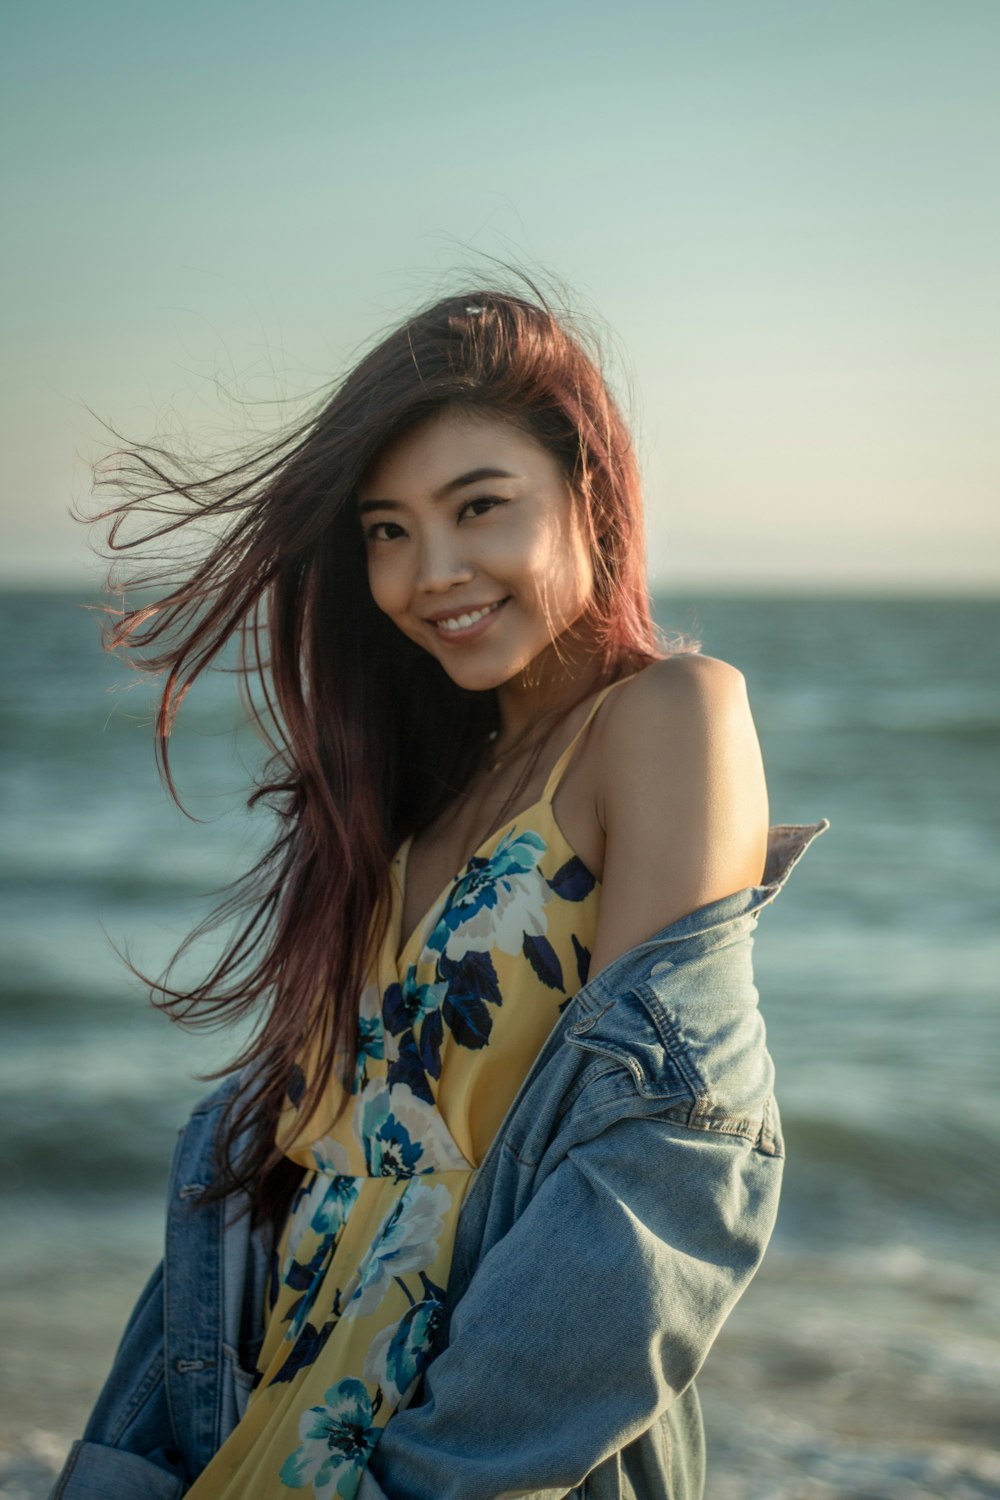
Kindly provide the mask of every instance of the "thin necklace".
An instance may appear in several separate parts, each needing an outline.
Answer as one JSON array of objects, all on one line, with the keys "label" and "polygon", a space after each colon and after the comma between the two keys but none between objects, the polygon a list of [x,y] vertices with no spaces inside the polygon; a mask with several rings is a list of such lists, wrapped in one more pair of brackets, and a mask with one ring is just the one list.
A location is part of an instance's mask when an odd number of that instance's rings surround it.
[{"label": "thin necklace", "polygon": [[[486,768],[487,774],[492,775],[510,760],[526,743],[530,744],[532,735],[538,727],[537,722],[529,725],[525,731],[501,754],[488,763]],[[486,741],[487,745],[495,741],[499,733],[499,729],[494,729],[488,735]],[[544,741],[551,729],[544,733],[542,737]]]},{"label": "thin necklace", "polygon": [[[510,760],[530,739],[531,735],[538,726],[531,724],[519,737],[519,738],[500,755],[493,759],[486,767],[487,773],[491,775]],[[494,742],[498,736],[499,730],[495,729],[487,737],[487,744]]]}]

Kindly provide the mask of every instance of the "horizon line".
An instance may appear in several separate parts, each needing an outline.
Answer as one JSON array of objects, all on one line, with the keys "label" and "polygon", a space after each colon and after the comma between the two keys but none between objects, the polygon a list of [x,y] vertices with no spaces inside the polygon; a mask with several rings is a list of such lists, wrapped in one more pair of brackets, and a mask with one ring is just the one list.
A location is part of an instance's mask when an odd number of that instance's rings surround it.
[{"label": "horizon line", "polygon": [[[797,598],[906,600],[921,599],[1000,601],[1000,581],[945,579],[940,580],[887,578],[847,579],[799,575],[764,578],[736,579],[732,575],[671,580],[661,578],[650,581],[649,592],[653,602],[667,602],[672,598],[684,600],[694,595],[710,595],[729,598]],[[0,594],[75,595],[88,602],[109,596],[101,583],[54,577],[25,578],[0,574]]]}]

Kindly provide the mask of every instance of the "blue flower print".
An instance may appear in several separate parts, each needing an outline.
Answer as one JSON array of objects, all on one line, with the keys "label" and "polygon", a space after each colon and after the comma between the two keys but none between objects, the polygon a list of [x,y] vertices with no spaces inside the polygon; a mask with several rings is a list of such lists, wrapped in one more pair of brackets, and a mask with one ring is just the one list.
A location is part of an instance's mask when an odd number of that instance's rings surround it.
[{"label": "blue flower print", "polygon": [[364,1154],[369,1176],[402,1178],[451,1169],[467,1169],[470,1165],[455,1144],[442,1116],[433,1105],[417,1095],[404,1081],[391,1085],[384,1079],[373,1079],[358,1098],[354,1108],[353,1126],[356,1138]]},{"label": "blue flower print", "polygon": [[[298,1338],[312,1312],[340,1233],[360,1192],[360,1181],[350,1176],[326,1177],[320,1174],[316,1178],[312,1190],[300,1204],[290,1227],[288,1249],[282,1269],[282,1280],[292,1289],[304,1293],[287,1311],[288,1326],[284,1337],[290,1341]],[[310,1260],[301,1262],[298,1258],[306,1226],[319,1236]],[[324,1189],[317,1201],[317,1189]]]},{"label": "blue flower print", "polygon": [[[387,1036],[386,1054],[388,1059],[387,1080],[390,1086],[405,1082],[419,1098],[432,1105],[434,1098],[429,1079],[439,1077],[441,1066],[440,1045],[443,1032],[440,1007],[448,988],[445,982],[418,983],[416,965],[410,965],[402,984],[392,984],[386,990],[383,1003],[383,1013]],[[418,1042],[415,1028],[420,1032]]]},{"label": "blue flower print", "polygon": [[452,1198],[448,1189],[442,1182],[431,1186],[415,1181],[407,1185],[380,1228],[359,1270],[356,1282],[345,1287],[342,1317],[348,1320],[374,1312],[381,1303],[391,1279],[407,1272],[424,1270],[433,1262],[438,1250],[438,1241]]},{"label": "blue flower print", "polygon": [[576,961],[578,977],[581,987],[587,983],[591,959],[591,951],[582,944],[573,932],[571,939]]},{"label": "blue flower print", "polygon": [[563,900],[575,902],[582,902],[596,886],[596,879],[578,856],[573,855],[555,873],[549,883],[553,891]]},{"label": "blue flower print", "polygon": [[390,1176],[397,1178],[410,1177],[418,1170],[423,1153],[419,1140],[413,1140],[405,1125],[391,1112],[391,1092],[382,1080],[375,1080],[363,1093],[359,1102],[356,1122],[362,1142],[369,1175],[373,1177]]},{"label": "blue flower print", "polygon": [[[310,1366],[316,1361],[339,1321],[339,1311],[334,1309],[335,1315],[330,1317],[318,1328],[309,1322],[305,1323],[284,1360],[269,1382],[270,1386],[291,1382],[301,1370]],[[258,1371],[258,1382],[262,1372]]]},{"label": "blue flower print", "polygon": [[292,1261],[285,1279],[286,1284],[292,1291],[301,1291],[302,1295],[288,1308],[286,1315],[288,1322],[284,1337],[287,1342],[295,1341],[306,1326],[323,1286],[330,1258],[332,1237],[319,1242],[311,1259],[306,1262]]},{"label": "blue flower print", "polygon": [[384,1023],[389,1032],[397,1036],[409,1029],[415,1029],[425,1016],[439,1008],[446,989],[445,984],[431,983],[417,983],[417,965],[410,965],[402,983],[390,985],[386,990],[383,1002]]},{"label": "blue flower print", "polygon": [[358,1034],[358,1043],[353,1092],[358,1093],[368,1081],[368,1059],[383,1059],[385,1054],[383,1028],[379,1017],[368,1017],[361,1015],[359,1019]]},{"label": "blue flower print", "polygon": [[335,1175],[327,1179],[327,1191],[315,1210],[309,1225],[313,1231],[324,1236],[336,1236],[346,1223],[351,1209],[359,1194],[360,1186],[358,1179],[348,1175]]},{"label": "blue flower print", "polygon": [[[419,1046],[411,1030],[406,1030],[397,1040],[398,1044],[395,1050],[395,1056],[388,1066],[385,1079],[391,1089],[401,1084],[408,1086],[415,1095],[429,1105],[434,1105],[434,1096]],[[440,1053],[438,1044],[437,1050],[432,1049],[427,1058],[435,1067],[435,1077],[440,1073]],[[436,1012],[432,1019],[440,1021]]]},{"label": "blue flower print", "polygon": [[519,834],[514,827],[504,835],[489,859],[473,857],[464,876],[453,886],[426,946],[429,950],[458,961],[471,951],[488,952],[495,947],[508,954],[522,954],[525,936],[542,937],[547,931],[545,906],[554,893],[537,865],[547,849],[544,839],[530,828]]},{"label": "blue flower print", "polygon": [[297,1194],[293,1207],[286,1244],[285,1258],[281,1270],[282,1280],[286,1279],[296,1259],[305,1234],[309,1229],[322,1236],[330,1238],[331,1243],[343,1227],[360,1190],[358,1180],[348,1175],[328,1175],[317,1171]]},{"label": "blue flower print", "polygon": [[283,1462],[279,1477],[284,1486],[293,1489],[311,1488],[316,1500],[332,1500],[336,1496],[346,1500],[355,1494],[359,1480],[380,1435],[380,1429],[372,1425],[374,1414],[371,1398],[365,1385],[357,1379],[349,1378],[324,1391],[322,1406],[311,1407],[302,1415],[299,1425],[300,1446]]},{"label": "blue flower print", "polygon": [[438,962],[438,970],[447,984],[447,994],[442,1007],[442,1016],[456,1042],[470,1050],[487,1046],[492,1027],[492,1018],[487,1008],[487,1003],[498,1006],[502,1003],[501,987],[491,955],[487,952],[467,952],[461,960],[455,960],[443,953]]},{"label": "blue flower print", "polygon": [[352,1092],[359,1093],[368,1081],[368,1060],[382,1060],[385,1056],[385,1042],[379,988],[374,984],[368,984],[364,988],[360,997],[357,1040],[357,1054]]},{"label": "blue flower print", "polygon": [[398,1322],[390,1325],[377,1335],[370,1346],[363,1373],[366,1379],[379,1386],[396,1408],[403,1404],[427,1364],[435,1336],[440,1326],[443,1309],[443,1293],[424,1277],[430,1296],[412,1305]]},{"label": "blue flower print", "polygon": [[306,1085],[305,1075],[301,1067],[297,1064],[293,1064],[289,1076],[286,1092],[288,1100],[292,1107],[297,1107],[303,1095]]}]

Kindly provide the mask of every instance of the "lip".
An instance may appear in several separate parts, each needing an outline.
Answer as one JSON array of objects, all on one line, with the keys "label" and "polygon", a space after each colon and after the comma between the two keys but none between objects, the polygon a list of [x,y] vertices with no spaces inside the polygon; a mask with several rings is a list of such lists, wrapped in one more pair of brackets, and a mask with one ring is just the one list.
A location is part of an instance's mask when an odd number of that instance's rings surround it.
[{"label": "lip", "polygon": [[[461,609],[453,609],[428,618],[427,622],[432,626],[438,638],[449,643],[465,642],[474,639],[488,629],[501,612],[509,597]],[[457,615],[484,608],[491,611],[463,629],[448,629],[437,622],[453,618]]]}]

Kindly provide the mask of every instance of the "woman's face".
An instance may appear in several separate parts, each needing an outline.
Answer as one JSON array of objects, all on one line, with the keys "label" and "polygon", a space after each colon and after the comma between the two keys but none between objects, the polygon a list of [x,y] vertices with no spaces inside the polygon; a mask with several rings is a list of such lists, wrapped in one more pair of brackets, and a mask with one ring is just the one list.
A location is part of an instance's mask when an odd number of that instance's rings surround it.
[{"label": "woman's face", "polygon": [[558,461],[536,440],[498,417],[448,408],[401,437],[375,461],[358,490],[358,509],[366,546],[369,583],[375,604],[410,638],[436,657],[455,682],[471,691],[498,687],[530,664],[582,615],[593,592],[593,571],[579,518],[580,505]]}]

